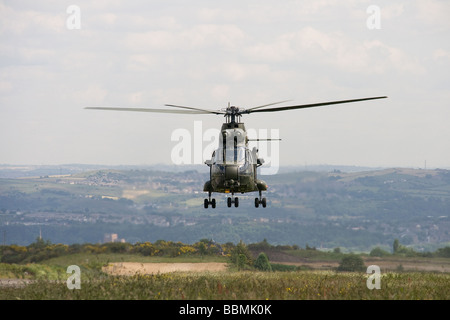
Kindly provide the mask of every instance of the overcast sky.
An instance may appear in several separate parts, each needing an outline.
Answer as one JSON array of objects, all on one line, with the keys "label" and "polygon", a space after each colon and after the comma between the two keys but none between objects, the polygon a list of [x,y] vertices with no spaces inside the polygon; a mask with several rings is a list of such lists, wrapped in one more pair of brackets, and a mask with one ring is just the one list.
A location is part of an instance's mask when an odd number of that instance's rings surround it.
[{"label": "overcast sky", "polygon": [[[450,1],[441,0],[259,1],[74,1],[31,1],[0,1],[0,164],[57,164],[78,163],[117,165],[173,163],[171,152],[178,142],[170,140],[176,129],[186,129],[194,137],[194,121],[201,121],[202,133],[209,129],[219,129],[224,119],[215,115],[178,115],[85,110],[85,106],[110,106],[164,108],[164,104],[177,104],[215,110],[226,107],[228,103],[247,108],[283,100],[291,100],[287,105],[388,95],[387,99],[300,110],[247,115],[242,118],[248,129],[278,130],[281,140],[279,144],[279,165],[331,164],[335,165],[419,167],[450,167]],[[380,9],[379,21],[372,9],[371,4]],[[79,16],[68,8],[72,5],[79,7]]]}]

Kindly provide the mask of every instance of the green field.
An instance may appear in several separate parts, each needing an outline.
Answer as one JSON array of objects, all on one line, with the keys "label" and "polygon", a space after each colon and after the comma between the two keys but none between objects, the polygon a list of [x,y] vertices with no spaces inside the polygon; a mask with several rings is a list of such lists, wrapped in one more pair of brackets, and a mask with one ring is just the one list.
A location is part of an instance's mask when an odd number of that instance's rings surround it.
[{"label": "green field", "polygon": [[[101,268],[109,263],[129,261],[144,263],[166,263],[227,262],[227,258],[215,256],[194,257],[144,257],[139,255],[121,254],[88,254],[78,253],[50,259],[40,263],[18,264],[0,264],[0,300],[163,300],[321,300],[325,299],[364,300],[448,300],[450,296],[450,273],[409,271],[397,272],[389,271],[381,272],[380,280],[381,288],[372,290],[367,287],[368,274],[364,272],[338,272],[332,269],[324,270],[298,268],[294,271],[282,271],[263,272],[256,270],[240,270],[230,263],[227,272],[178,272],[159,274],[124,276],[116,276],[104,273]],[[81,289],[69,290],[66,282],[70,275],[66,273],[67,265],[78,264],[81,269]],[[11,281],[16,280],[16,285],[1,285],[3,281]],[[409,259],[396,261],[406,264]],[[20,284],[25,280],[30,281],[25,285]],[[282,270],[278,264],[277,270]]]},{"label": "green field", "polygon": [[0,299],[76,299],[101,300],[105,299],[124,300],[146,299],[155,300],[198,300],[293,300],[302,299],[315,300],[330,299],[359,300],[375,299],[390,300],[394,299],[405,300],[447,300],[450,296],[450,275],[438,273],[421,273],[415,272],[382,274],[381,281],[381,289],[368,289],[366,284],[368,275],[363,273],[339,273],[331,271],[272,272],[236,271],[229,271],[221,273],[202,272],[178,273],[135,276],[81,276],[81,289],[68,290],[65,281],[58,282],[41,279],[22,288],[1,288]]},{"label": "green field", "polygon": [[[398,243],[393,254],[380,250],[374,250],[369,254],[342,253],[339,249],[327,252],[308,247],[304,249],[297,246],[274,246],[266,241],[247,245],[243,242],[220,244],[203,239],[191,245],[178,242],[158,241],[154,243],[118,243],[62,245],[38,239],[27,247],[13,245],[0,247],[0,300],[9,300],[185,300],[320,300],[324,299],[363,300],[448,300],[450,296],[450,246],[425,255],[410,250]],[[67,267],[74,265],[80,268],[79,278],[81,289],[69,289],[66,282],[73,273],[67,273]],[[375,284],[374,275],[366,273],[369,265],[376,265],[380,267],[379,279],[380,289],[369,289],[368,284]],[[189,271],[166,272],[167,263],[171,269],[175,263],[189,264]],[[125,275],[115,272],[131,262],[133,266]],[[199,271],[197,266],[206,266],[206,270],[224,270],[220,271]],[[219,264],[221,269],[212,268]]]}]

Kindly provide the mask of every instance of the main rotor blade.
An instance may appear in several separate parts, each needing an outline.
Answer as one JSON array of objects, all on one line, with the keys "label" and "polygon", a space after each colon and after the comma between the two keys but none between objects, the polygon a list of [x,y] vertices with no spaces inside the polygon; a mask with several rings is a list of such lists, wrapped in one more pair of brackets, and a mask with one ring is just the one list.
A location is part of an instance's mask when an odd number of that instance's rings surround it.
[{"label": "main rotor blade", "polygon": [[253,108],[245,109],[248,110],[253,110],[269,106],[278,104],[290,101],[292,100],[283,100],[285,101],[281,101],[268,104],[254,107]]},{"label": "main rotor blade", "polygon": [[141,108],[132,108],[110,107],[85,107],[85,109],[106,110],[119,111],[123,111],[144,112],[163,113],[167,113],[188,114],[208,114],[211,112],[201,111],[196,111],[190,110],[192,111],[182,110],[161,109]]},{"label": "main rotor blade", "polygon": [[312,104],[308,104],[292,106],[279,107],[266,109],[255,110],[249,109],[251,110],[245,110],[243,113],[267,112],[272,112],[290,110],[295,109],[308,108],[322,106],[347,103],[363,101],[387,98],[387,96],[383,96],[379,97],[375,97],[358,99],[347,100],[335,101],[319,103]]},{"label": "main rotor blade", "polygon": [[204,113],[220,114],[224,114],[224,112],[218,111],[209,110],[196,108],[184,106],[175,105],[169,104],[165,104],[165,106],[181,108],[186,109],[197,111]]}]

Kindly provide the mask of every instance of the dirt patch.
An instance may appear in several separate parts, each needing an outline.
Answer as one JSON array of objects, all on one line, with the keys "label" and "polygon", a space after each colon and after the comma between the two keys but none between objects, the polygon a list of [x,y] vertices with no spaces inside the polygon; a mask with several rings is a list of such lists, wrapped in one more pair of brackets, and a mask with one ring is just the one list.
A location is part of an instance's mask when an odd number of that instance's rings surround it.
[{"label": "dirt patch", "polygon": [[102,268],[103,271],[109,274],[114,275],[125,275],[148,274],[166,273],[179,271],[184,272],[202,272],[206,271],[219,272],[224,271],[228,268],[226,263],[146,263],[124,262],[119,263],[111,263],[107,266]]}]

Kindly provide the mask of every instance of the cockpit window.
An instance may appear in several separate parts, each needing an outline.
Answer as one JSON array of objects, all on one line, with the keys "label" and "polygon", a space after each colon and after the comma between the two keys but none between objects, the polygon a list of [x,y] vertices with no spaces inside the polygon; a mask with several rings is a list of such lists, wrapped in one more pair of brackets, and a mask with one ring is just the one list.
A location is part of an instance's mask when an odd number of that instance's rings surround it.
[{"label": "cockpit window", "polygon": [[242,164],[246,162],[246,151],[245,147],[234,147],[230,148],[220,148],[215,151],[214,156],[214,163],[217,164]]}]

